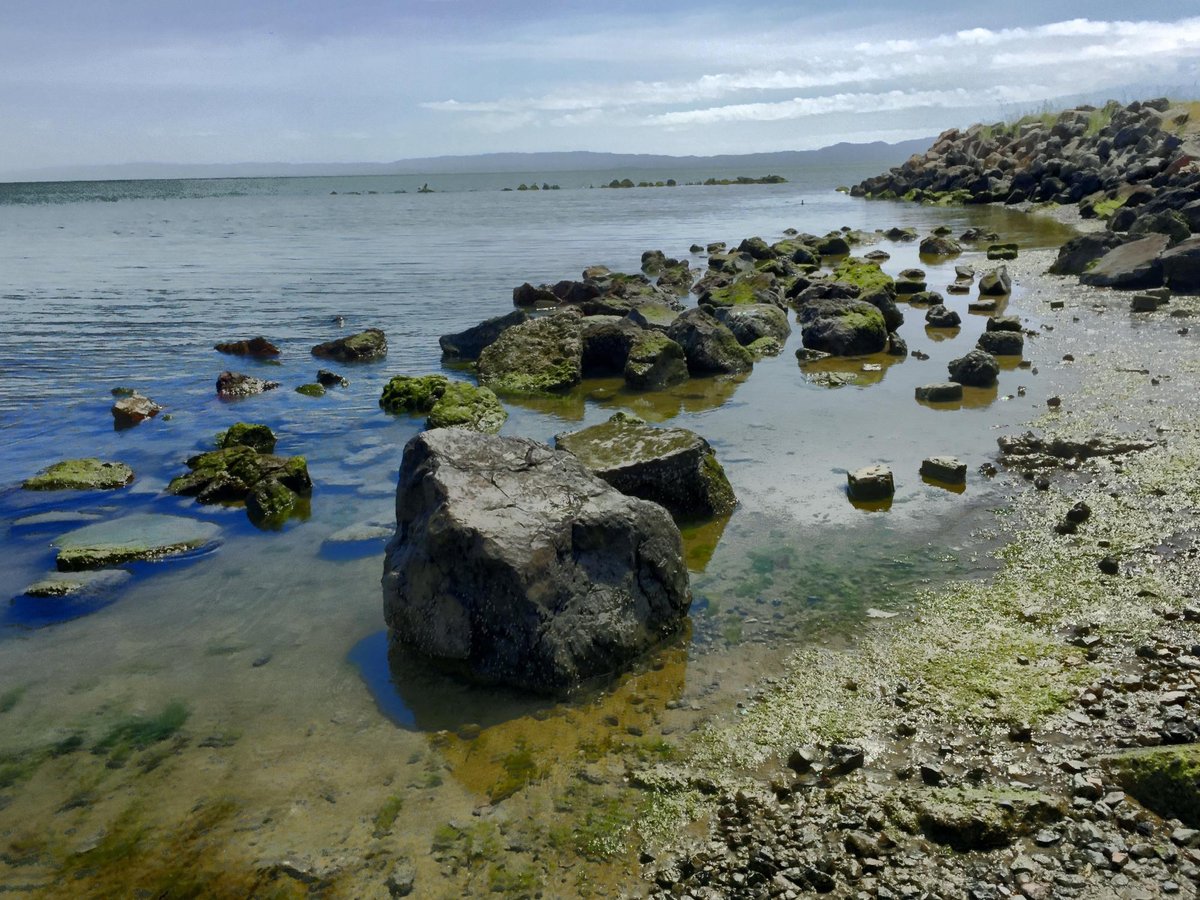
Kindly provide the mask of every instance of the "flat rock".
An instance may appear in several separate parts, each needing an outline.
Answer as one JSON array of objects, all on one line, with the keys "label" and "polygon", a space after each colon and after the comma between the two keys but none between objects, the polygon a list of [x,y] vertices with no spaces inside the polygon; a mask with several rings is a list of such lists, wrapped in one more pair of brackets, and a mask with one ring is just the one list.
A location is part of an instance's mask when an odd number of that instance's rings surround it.
[{"label": "flat rock", "polygon": [[848,492],[851,499],[859,501],[871,501],[887,499],[893,496],[895,492],[894,481],[892,471],[887,466],[876,464],[847,473]]},{"label": "flat rock", "polygon": [[1169,237],[1161,234],[1151,234],[1144,238],[1120,245],[1109,251],[1080,276],[1080,282],[1087,285],[1133,290],[1157,286],[1163,284],[1163,267],[1159,258],[1169,243]]},{"label": "flat rock", "polygon": [[492,436],[454,429],[438,429],[419,434],[406,445],[397,488],[397,531],[387,548],[383,579],[384,610],[394,649],[410,649],[445,662],[476,680],[504,683],[540,692],[558,692],[615,672],[680,628],[691,601],[680,533],[664,507],[622,493],[587,471],[578,458],[529,439]]},{"label": "flat rock", "polygon": [[26,587],[23,593],[27,596],[42,598],[58,598],[97,593],[110,590],[122,584],[132,576],[129,572],[121,569],[106,569],[93,571],[67,572],[51,573]]},{"label": "flat rock", "polygon": [[110,490],[124,487],[134,481],[134,471],[125,463],[104,461],[94,458],[83,458],[59,461],[23,482],[22,487],[27,490]]},{"label": "flat rock", "polygon": [[915,390],[915,396],[918,401],[931,402],[947,402],[958,401],[963,398],[963,385],[956,382],[946,382],[918,386]]},{"label": "flat rock", "polygon": [[955,457],[947,456],[935,456],[923,460],[920,469],[920,475],[951,484],[962,484],[966,483],[967,466]]},{"label": "flat rock", "polygon": [[278,347],[264,337],[259,336],[253,338],[215,344],[214,349],[225,354],[267,358],[275,357],[281,354]]},{"label": "flat rock", "polygon": [[108,567],[134,561],[156,560],[197,550],[215,544],[221,529],[216,524],[183,517],[154,514],[135,514],[112,520],[88,525],[59,537],[51,543],[57,550],[57,569],[65,572]]},{"label": "flat rock", "polygon": [[680,518],[706,518],[731,512],[737,501],[729,482],[712,449],[704,438],[687,429],[654,427],[633,416],[618,412],[608,422],[578,431],[558,434],[555,446],[576,456],[587,469],[623,493],[658,503]]}]

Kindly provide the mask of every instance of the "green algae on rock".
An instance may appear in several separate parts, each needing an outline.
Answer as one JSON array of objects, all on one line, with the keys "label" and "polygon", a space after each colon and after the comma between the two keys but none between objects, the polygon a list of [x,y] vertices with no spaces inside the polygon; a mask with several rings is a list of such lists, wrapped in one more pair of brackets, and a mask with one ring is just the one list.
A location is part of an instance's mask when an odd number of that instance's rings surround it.
[{"label": "green algae on rock", "polygon": [[481,353],[477,365],[480,383],[496,391],[518,393],[559,393],[581,382],[583,349],[580,317],[564,313],[537,318],[507,329]]},{"label": "green algae on rock", "polygon": [[1105,758],[1104,766],[1120,785],[1141,804],[1164,818],[1178,818],[1191,828],[1200,827],[1200,746],[1184,745],[1131,750]]},{"label": "green algae on rock", "polygon": [[313,382],[301,385],[295,388],[295,392],[308,397],[321,397],[325,395],[326,389],[322,384]]},{"label": "green algae on rock", "polygon": [[134,561],[153,561],[194,551],[215,544],[220,531],[216,524],[183,517],[155,514],[135,514],[105,522],[88,525],[59,537],[51,543],[57,550],[57,569],[66,572],[107,567]]},{"label": "green algae on rock", "polygon": [[190,472],[172,479],[167,488],[168,493],[195,497],[201,504],[246,501],[248,514],[256,525],[267,521],[273,527],[281,522],[280,517],[299,507],[301,497],[311,494],[312,485],[305,458],[301,456],[286,457],[258,452],[249,446],[233,445],[192,457],[187,462]]},{"label": "green algae on rock", "polygon": [[687,381],[689,377],[686,358],[682,347],[663,332],[647,329],[637,334],[631,344],[623,374],[627,385],[633,389],[649,390],[658,389]]},{"label": "green algae on rock", "polygon": [[624,493],[658,503],[680,518],[707,518],[731,512],[737,501],[723,469],[708,442],[694,432],[679,428],[657,428],[634,416],[618,412],[608,422],[578,431],[556,435],[556,446],[575,455],[587,469]]},{"label": "green algae on rock", "polygon": [[233,446],[245,446],[261,453],[270,453],[274,450],[276,443],[276,437],[273,432],[268,426],[261,424],[238,422],[225,431],[218,434],[216,443],[219,449],[226,449]]},{"label": "green algae on rock", "polygon": [[895,288],[895,281],[891,276],[883,272],[877,262],[857,257],[848,257],[840,262],[832,271],[832,280],[854,285],[860,288],[864,294],[878,289]]},{"label": "green algae on rock", "polygon": [[380,407],[390,413],[428,413],[444,392],[450,381],[446,376],[436,374],[424,376],[395,376],[385,385],[379,403]]},{"label": "green algae on rock", "polygon": [[456,381],[447,385],[441,396],[431,408],[426,424],[426,428],[463,428],[486,433],[497,433],[508,418],[508,413],[492,391],[486,387],[477,387],[466,382]]},{"label": "green algae on rock", "polygon": [[109,490],[128,486],[135,478],[133,470],[125,463],[104,461],[96,458],[83,458],[59,461],[24,482],[21,486],[26,490],[48,491],[53,490]]},{"label": "green algae on rock", "polygon": [[110,570],[86,571],[66,573],[61,572],[51,573],[26,587],[23,593],[27,596],[41,598],[58,598],[100,592],[116,587],[131,577],[128,571],[117,569]]},{"label": "green algae on rock", "polygon": [[311,351],[314,356],[333,359],[343,362],[365,362],[381,359],[387,355],[387,341],[383,330],[372,328],[359,333],[330,341],[314,346]]}]

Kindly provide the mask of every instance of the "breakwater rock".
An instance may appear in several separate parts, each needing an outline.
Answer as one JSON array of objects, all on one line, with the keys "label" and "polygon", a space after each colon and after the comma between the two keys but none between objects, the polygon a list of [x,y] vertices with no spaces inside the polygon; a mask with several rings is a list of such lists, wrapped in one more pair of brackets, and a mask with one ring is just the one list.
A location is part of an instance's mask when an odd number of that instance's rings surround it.
[{"label": "breakwater rock", "polygon": [[383,579],[384,609],[392,643],[447,662],[477,680],[503,683],[540,692],[558,692],[618,670],[680,628],[691,601],[680,533],[665,509],[658,504],[625,495],[591,473],[573,456],[529,439],[491,436],[458,429],[436,429],[419,434],[405,447],[397,491],[397,531],[387,548]]}]

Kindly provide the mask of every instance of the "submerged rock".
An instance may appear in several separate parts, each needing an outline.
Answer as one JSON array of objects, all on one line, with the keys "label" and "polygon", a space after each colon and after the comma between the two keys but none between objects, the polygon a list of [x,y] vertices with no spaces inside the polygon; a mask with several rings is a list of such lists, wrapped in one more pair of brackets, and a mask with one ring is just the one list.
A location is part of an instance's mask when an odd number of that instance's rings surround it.
[{"label": "submerged rock", "polygon": [[561,392],[580,382],[582,378],[582,359],[583,349],[580,316],[563,313],[537,318],[509,328],[481,352],[477,365],[481,384],[498,391],[517,393],[544,393]]},{"label": "submerged rock", "polygon": [[156,560],[204,548],[216,542],[220,529],[214,524],[184,517],[153,514],[135,514],[109,521],[88,525],[59,537],[51,543],[57,550],[57,569],[66,572],[115,566],[126,562]]},{"label": "submerged rock", "polygon": [[81,458],[61,461],[50,466],[24,482],[21,486],[26,490],[109,490],[125,487],[134,481],[134,471],[124,463],[103,461],[96,458]]},{"label": "submerged rock", "polygon": [[687,429],[654,427],[633,416],[618,412],[608,422],[581,430],[556,436],[556,446],[575,455],[590,472],[600,477],[623,493],[658,503],[680,518],[706,518],[731,512],[737,501],[731,486],[711,447],[705,439]]},{"label": "submerged rock", "polygon": [[439,342],[443,355],[448,357],[466,360],[476,360],[485,348],[491,345],[508,328],[522,324],[528,320],[529,316],[523,309],[516,309],[506,315],[492,318],[461,332],[440,336]]},{"label": "submerged rock", "polygon": [[314,382],[303,384],[295,388],[295,392],[308,397],[321,397],[325,395],[326,389],[322,384]]},{"label": "submerged rock", "polygon": [[319,369],[316,376],[316,382],[325,387],[349,387],[349,380],[339,374],[326,369]]},{"label": "submerged rock", "polygon": [[656,504],[626,496],[586,471],[577,458],[528,439],[480,435],[452,428],[420,433],[406,445],[397,491],[397,532],[387,549],[383,580],[384,609],[392,643],[453,664],[474,679],[549,693],[569,689],[591,678],[613,673],[678,629],[691,602],[679,533],[667,512]]},{"label": "submerged rock", "polygon": [[[964,385],[980,387],[990,387],[996,383],[999,372],[999,366],[992,355],[983,350],[974,349],[962,357],[951,361],[948,365],[950,379]],[[999,334],[997,331],[990,334]]]},{"label": "submerged rock", "polygon": [[[258,524],[279,524],[264,521],[275,517],[276,512],[288,513],[299,504],[300,497],[311,494],[312,484],[304,456],[283,457],[259,452],[247,446],[234,445],[198,455],[186,460],[190,473],[172,479],[167,488],[168,493],[184,496],[193,496],[202,504],[245,501],[251,520]],[[283,491],[296,495],[287,499]]]},{"label": "submerged rock", "polygon": [[450,381],[446,376],[438,374],[423,376],[395,376],[384,386],[379,403],[380,407],[390,413],[398,414],[407,413],[428,413],[444,392]]},{"label": "submerged rock", "polygon": [[135,392],[130,395],[120,399],[110,408],[114,419],[114,427],[119,430],[130,428],[149,418],[156,417],[164,408],[149,398]]},{"label": "submerged rock", "polygon": [[27,596],[41,598],[58,598],[100,593],[116,588],[131,577],[131,573],[121,569],[100,569],[102,570],[52,573],[27,586],[23,592]]},{"label": "submerged rock", "polygon": [[264,337],[259,336],[254,338],[216,344],[213,349],[226,354],[267,358],[281,355],[278,347]]},{"label": "submerged rock", "polygon": [[388,346],[384,332],[375,327],[356,334],[319,344],[312,348],[312,355],[323,358],[329,358],[344,362],[365,362],[381,359],[387,355]]},{"label": "submerged rock", "polygon": [[883,314],[873,305],[864,301],[848,299],[838,300],[829,299],[809,302],[800,311],[803,346],[840,356],[861,355],[881,352],[886,346],[888,332]]},{"label": "submerged rock", "polygon": [[738,341],[730,329],[701,309],[692,309],[680,315],[667,331],[667,336],[681,346],[685,355],[689,372],[694,375],[725,373],[738,373],[748,371],[753,368],[753,356]]},{"label": "submerged rock", "polygon": [[230,399],[242,398],[276,389],[280,386],[279,382],[268,381],[244,374],[225,371],[219,375],[216,384],[216,391],[219,396]]}]

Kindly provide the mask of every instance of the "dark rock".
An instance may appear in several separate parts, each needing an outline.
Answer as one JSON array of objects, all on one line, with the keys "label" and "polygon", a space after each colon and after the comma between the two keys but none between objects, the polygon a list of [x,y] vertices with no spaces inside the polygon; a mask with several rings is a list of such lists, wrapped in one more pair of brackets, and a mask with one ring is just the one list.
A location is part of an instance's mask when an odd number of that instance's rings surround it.
[{"label": "dark rock", "polygon": [[988,318],[986,325],[986,331],[1003,331],[1021,333],[1023,330],[1019,317],[1015,316],[992,316]]},{"label": "dark rock", "polygon": [[167,493],[194,497],[202,504],[245,501],[252,520],[259,524],[277,525],[296,508],[301,497],[311,494],[312,485],[304,456],[284,457],[258,452],[248,446],[234,444],[224,448],[197,455],[187,460],[188,473],[172,479],[167,488]]},{"label": "dark rock", "polygon": [[326,389],[322,384],[315,382],[301,385],[295,388],[295,392],[310,397],[321,397],[325,395]]},{"label": "dark rock", "polygon": [[980,296],[1005,296],[1011,292],[1011,279],[1005,266],[1001,266],[989,271],[979,278],[978,287]]},{"label": "dark rock", "polygon": [[958,312],[939,304],[931,307],[927,311],[925,318],[927,326],[935,328],[958,328],[961,324],[961,318]]},{"label": "dark rock", "polygon": [[1018,256],[1018,245],[1014,243],[1007,243],[1003,244],[994,244],[988,247],[986,253],[987,260],[1015,260]]},{"label": "dark rock", "polygon": [[679,519],[706,518],[729,513],[736,504],[736,497],[708,442],[693,432],[679,428],[656,428],[633,416],[618,412],[607,423],[556,436],[556,446],[576,456],[588,470],[626,494],[659,503]]},{"label": "dark rock", "polygon": [[948,365],[950,379],[964,385],[980,387],[989,387],[996,383],[999,372],[999,367],[994,358],[988,353],[980,349],[976,349],[971,351],[963,357],[951,361]]},{"label": "dark rock", "polygon": [[694,375],[722,373],[738,373],[748,371],[753,367],[753,357],[739,342],[729,329],[703,310],[694,309],[681,314],[667,331],[667,336],[681,346],[686,357],[689,372]]},{"label": "dark rock", "polygon": [[319,369],[316,378],[317,383],[325,387],[349,387],[349,380],[339,374],[326,369]]},{"label": "dark rock", "polygon": [[238,422],[217,436],[217,445],[220,450],[235,446],[246,446],[260,453],[271,453],[275,448],[277,440],[271,429],[267,425]]},{"label": "dark rock", "polygon": [[1195,237],[1181,243],[1163,253],[1160,259],[1164,284],[1173,292],[1181,294],[1200,294],[1200,237]]},{"label": "dark rock", "polygon": [[904,315],[895,302],[893,292],[890,288],[864,292],[859,299],[876,307],[883,316],[887,332],[896,332],[903,325]]},{"label": "dark rock", "polygon": [[786,312],[773,304],[751,304],[739,306],[718,308],[714,312],[714,317],[728,328],[743,346],[747,346],[764,337],[772,337],[783,343],[791,333],[791,329]]},{"label": "dark rock", "polygon": [[963,400],[963,385],[956,382],[947,382],[920,386],[915,389],[915,396],[918,401],[931,402],[950,402]]},{"label": "dark rock", "polygon": [[506,315],[492,318],[461,332],[440,336],[439,341],[443,356],[467,360],[476,360],[485,348],[490,345],[508,328],[521,324],[528,320],[528,314],[522,309],[516,309]]},{"label": "dark rock", "polygon": [[580,330],[582,349],[581,365],[583,377],[597,377],[621,374],[625,367],[631,346],[642,330],[627,317],[603,316],[593,316],[582,319]]},{"label": "dark rock", "polygon": [[1200,746],[1192,745],[1133,750],[1104,758],[1103,763],[1105,769],[1121,788],[1145,807],[1166,819],[1177,818],[1190,828],[1200,828]]},{"label": "dark rock", "polygon": [[956,256],[962,254],[962,248],[957,241],[949,237],[936,235],[931,235],[922,240],[919,247],[920,256],[939,257],[947,257]]},{"label": "dark rock", "polygon": [[623,374],[627,385],[638,390],[650,390],[659,389],[688,380],[689,376],[686,357],[682,347],[663,333],[658,331],[643,330],[631,344]]},{"label": "dark rock", "polygon": [[1020,836],[1027,835],[1042,825],[1059,821],[1065,813],[1064,805],[1048,796],[1032,792],[1019,793],[976,789],[940,788],[910,800],[919,828],[929,839],[960,851],[983,850],[1007,846]]},{"label": "dark rock", "polygon": [[804,346],[839,356],[861,355],[881,352],[886,346],[888,330],[882,313],[873,305],[860,300],[818,300],[807,304],[799,311]]},{"label": "dark rock", "polygon": [[439,429],[416,435],[405,448],[397,492],[397,534],[388,546],[383,579],[384,610],[393,643],[448,662],[478,680],[504,683],[537,691],[567,690],[590,678],[615,672],[679,628],[690,602],[681,538],[667,511],[656,504],[626,496],[589,473],[577,459],[531,440],[481,435],[459,430]]},{"label": "dark rock", "polygon": [[1099,561],[1098,566],[1102,573],[1110,576],[1119,574],[1119,560],[1112,556],[1105,556]]},{"label": "dark rock", "polygon": [[967,465],[954,457],[944,456],[937,456],[924,459],[920,468],[920,475],[951,484],[962,484],[966,482]]},{"label": "dark rock", "polygon": [[1111,250],[1097,261],[1095,265],[1080,276],[1081,283],[1093,286],[1133,290],[1158,286],[1163,283],[1163,270],[1159,256],[1167,247],[1169,240],[1165,235],[1154,234],[1144,238],[1123,244]]},{"label": "dark rock", "polygon": [[357,334],[333,340],[314,346],[311,351],[314,356],[333,359],[343,362],[366,362],[381,359],[387,355],[387,344],[384,332],[379,329],[372,328]]},{"label": "dark rock", "polygon": [[1145,213],[1139,216],[1129,228],[1129,236],[1142,236],[1152,234],[1158,234],[1167,235],[1170,247],[1176,245],[1190,237],[1191,231],[1187,220],[1179,212],[1172,210],[1163,210],[1158,212]]},{"label": "dark rock", "polygon": [[215,344],[214,349],[222,353],[234,355],[239,355],[265,358],[278,356],[280,352],[279,348],[264,337],[260,336],[255,338]]},{"label": "dark rock", "polygon": [[907,357],[909,352],[907,344],[899,334],[893,332],[888,334],[887,354],[891,356],[903,357]]},{"label": "dark rock", "polygon": [[280,386],[279,382],[268,381],[244,374],[225,371],[220,374],[216,382],[216,391],[218,396],[229,399],[243,398],[276,389]]},{"label": "dark rock", "polygon": [[980,335],[977,345],[979,349],[995,356],[1020,356],[1023,352],[1024,338],[1021,332],[1003,330],[997,331],[986,331]]},{"label": "dark rock", "polygon": [[852,500],[863,501],[873,501],[891,498],[895,492],[894,481],[892,472],[886,465],[872,465],[847,473],[848,493]]}]

